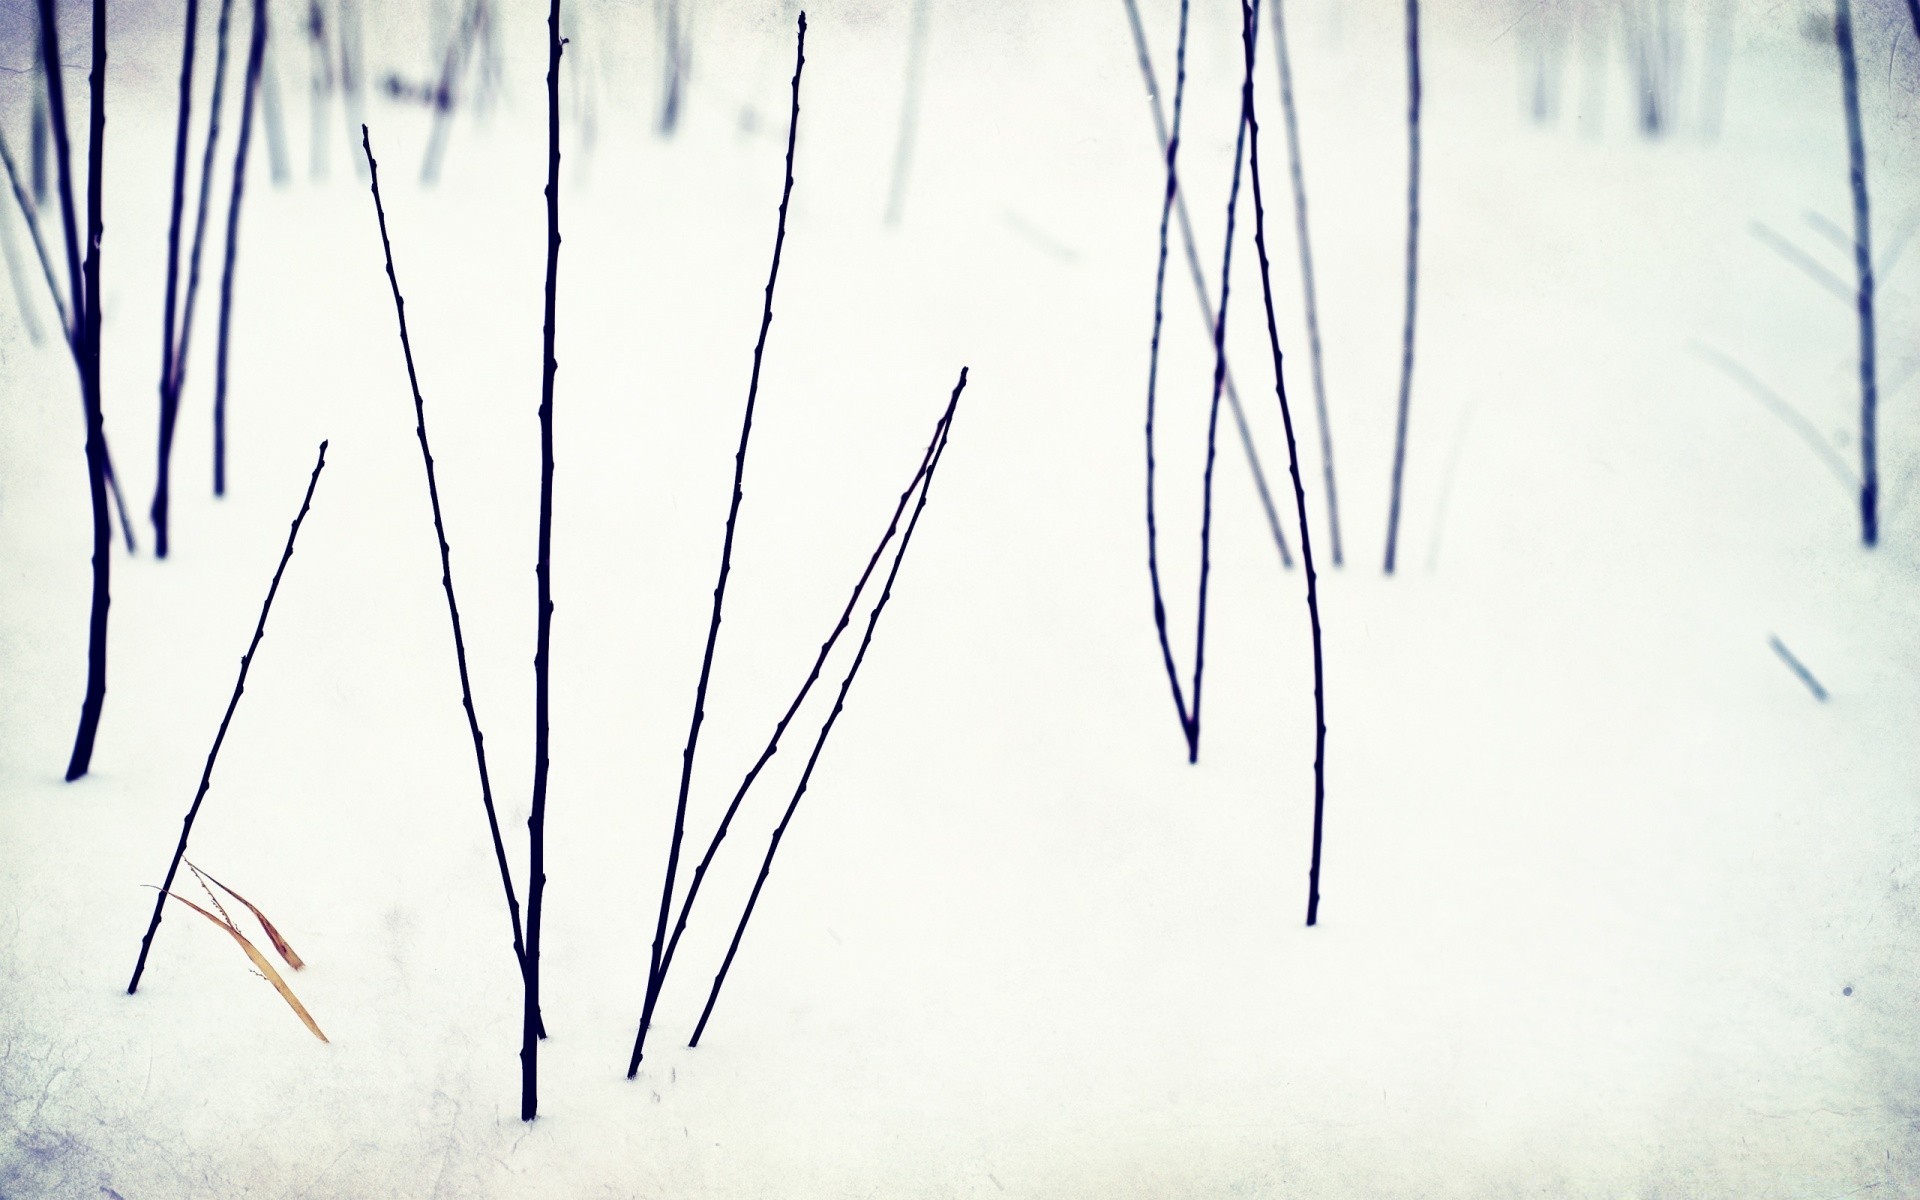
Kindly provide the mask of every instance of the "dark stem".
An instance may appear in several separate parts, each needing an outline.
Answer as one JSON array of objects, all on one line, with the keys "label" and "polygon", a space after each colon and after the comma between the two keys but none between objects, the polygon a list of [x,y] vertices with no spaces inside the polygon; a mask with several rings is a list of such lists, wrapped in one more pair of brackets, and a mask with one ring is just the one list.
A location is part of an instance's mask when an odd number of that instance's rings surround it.
[{"label": "dark stem", "polygon": [[816,683],[830,653],[850,623],[854,611],[888,545],[892,543],[909,501],[921,486],[958,401],[957,391],[939,421],[907,488],[900,495],[885,532],[871,554],[829,636],[823,642],[805,680],[775,727],[768,741],[736,791],[693,874],[687,894],[680,905],[671,936],[663,953],[660,968],[648,990],[628,1072],[630,1080],[637,1073],[656,1003],[688,921],[691,910],[707,872],[727,834],[741,803],[765,766],[777,752],[781,737]]},{"label": "dark stem", "polygon": [[[1229,362],[1225,377],[1225,393],[1241,447],[1247,462],[1261,507],[1283,567],[1290,570],[1293,562],[1260,458],[1254,445]],[[1185,256],[1203,324],[1211,331],[1215,320],[1209,285],[1198,256],[1196,242],[1183,191],[1176,190],[1175,208]],[[1124,0],[1153,117],[1158,145],[1164,156],[1168,141],[1166,122],[1159,103],[1157,82],[1135,0]]]},{"label": "dark stem", "polygon": [[1874,276],[1870,245],[1869,205],[1863,132],[1859,108],[1857,71],[1849,0],[1836,0],[1835,38],[1839,53],[1848,139],[1853,217],[1859,329],[1859,371],[1861,390],[1860,445],[1861,451],[1860,506],[1863,543],[1870,547],[1878,542],[1878,478],[1876,444],[1877,383],[1875,349]]},{"label": "dark stem", "polygon": [[233,288],[244,186],[256,100],[259,92],[268,27],[267,0],[253,0],[253,18],[246,79],[232,178],[222,280],[216,356],[216,376],[214,406],[214,495],[223,496],[226,490],[226,403]]},{"label": "dark stem", "polygon": [[1332,564],[1339,568],[1343,561],[1330,424],[1324,384],[1322,347],[1317,307],[1317,296],[1309,231],[1307,198],[1289,54],[1283,14],[1284,0],[1274,0],[1270,12],[1289,159],[1290,177],[1293,192],[1307,334],[1316,414],[1318,420]]},{"label": "dark stem", "polygon": [[1405,305],[1402,344],[1402,357],[1384,570],[1388,576],[1394,572],[1400,515],[1414,349],[1419,219],[1421,85],[1419,43],[1419,0],[1406,0],[1409,106],[1408,111],[1409,157],[1408,213],[1405,276]]},{"label": "dark stem", "polygon": [[1218,421],[1226,364],[1224,341],[1230,293],[1229,285],[1238,196],[1240,192],[1246,125],[1244,119],[1237,121],[1234,167],[1227,206],[1219,306],[1213,333],[1215,361],[1207,440],[1207,450],[1203,479],[1203,512],[1200,539],[1201,560],[1198,587],[1191,720],[1189,735],[1189,762],[1197,761],[1201,730],[1201,710],[1210,574],[1214,468],[1216,463]]},{"label": "dark stem", "polygon": [[[216,60],[206,139],[201,160],[199,192],[193,240],[188,257],[188,275],[182,312],[173,353],[172,411],[176,420],[179,397],[184,387],[201,274],[202,253],[210,209],[215,157],[219,134],[228,56],[230,21],[233,0],[222,0],[216,38]],[[163,482],[170,474],[170,451],[175,429],[174,420],[169,420],[161,427],[164,444],[161,461]]]},{"label": "dark stem", "polygon": [[715,978],[689,1046],[697,1046],[711,1016],[721,988],[740,947],[744,932],[770,873],[774,857],[804,795],[824,747],[843,709],[848,693],[867,654],[929,496],[932,482],[950,437],[952,410],[967,382],[967,369],[963,366],[949,406],[949,412],[940,429],[938,443],[920,483],[920,491],[913,512],[901,537],[880,595],[870,616],[853,660],[840,685],[832,709],[818,733],[804,769],[781,820],[772,835],[768,849],[721,966]]},{"label": "dark stem", "polygon": [[92,516],[93,545],[87,680],[81,716],[65,779],[70,782],[87,774],[104,703],[106,684],[111,534],[107,482],[107,460],[101,385],[100,253],[103,236],[103,180],[107,21],[105,0],[94,0],[90,81],[88,233],[83,285],[82,389],[87,419],[86,455]]},{"label": "dark stem", "polygon": [[[769,276],[765,289],[762,318],[754,352],[718,574],[688,736],[683,755],[672,834],[650,960],[647,994],[657,995],[662,978],[664,945],[684,833],[691,779],[731,565],[731,556],[743,491],[744,470],[763,359],[773,313],[773,303],[792,192],[806,26],[804,10],[798,17],[795,69],[791,84],[792,97],[783,186]],[[638,1042],[631,1070],[637,1066]]]},{"label": "dark stem", "polygon": [[194,58],[197,28],[198,0],[186,0],[173,170],[164,301],[162,364],[159,382],[159,434],[157,440],[157,485],[150,512],[155,531],[155,555],[165,559],[169,550],[168,523],[168,460],[177,399],[173,388],[177,322],[179,247],[186,188],[188,135],[190,122]]},{"label": "dark stem", "polygon": [[362,140],[381,238],[387,273],[395,303],[400,338],[416,414],[416,432],[422,454],[454,644],[463,705],[472,740],[483,805],[509,913],[516,964],[524,974],[526,960],[519,901],[512,880],[492,794],[482,731],[478,722],[465,651],[463,631],[451,574],[450,549],[445,533],[434,462],[429,443],[423,399],[418,382],[405,315],[404,300],[398,285],[378,182],[377,164],[371,151],[369,134],[363,125]]},{"label": "dark stem", "polygon": [[243,692],[249,667],[262,640],[271,607],[284,572],[293,554],[298,533],[309,510],[325,460],[327,442],[323,441],[302,502],[291,525],[285,548],[274,573],[248,648],[242,658],[235,687],[217,731],[193,800],[183,822],[181,837],[171,860],[148,927],[142,941],[135,968],[127,989],[129,995],[136,991],[164,910],[165,898],[186,852],[193,824],[209,787],[217,757]]},{"label": "dark stem", "polygon": [[1324,781],[1326,725],[1324,703],[1324,671],[1317,588],[1303,486],[1291,413],[1284,382],[1283,360],[1273,302],[1269,257],[1264,235],[1264,203],[1258,159],[1258,129],[1253,90],[1254,45],[1257,39],[1257,11],[1242,0],[1245,65],[1242,98],[1244,117],[1249,133],[1249,156],[1255,212],[1255,234],[1277,398],[1285,427],[1302,552],[1313,655],[1315,712],[1314,809],[1306,925],[1317,924],[1325,794]]},{"label": "dark stem", "polygon": [[562,51],[561,0],[550,0],[547,88],[548,168],[546,185],[547,241],[544,306],[542,398],[539,413],[542,453],[537,561],[537,591],[535,679],[535,737],[529,841],[528,899],[522,976],[524,983],[521,1118],[530,1122],[537,1114],[537,1059],[541,1025],[539,955],[544,892],[544,837],[549,761],[549,680],[552,603],[550,572],[554,459],[553,416],[558,268],[561,240],[559,219],[560,177],[559,75]]},{"label": "dark stem", "polygon": [[1176,80],[1171,125],[1166,142],[1166,173],[1158,240],[1158,250],[1145,425],[1146,451],[1146,502],[1148,563],[1155,625],[1165,672],[1172,692],[1181,729],[1189,749],[1190,762],[1198,753],[1184,693],[1171,651],[1157,556],[1157,516],[1155,494],[1156,464],[1154,438],[1159,350],[1164,311],[1164,295],[1169,228],[1177,190],[1177,157],[1183,111],[1189,0],[1182,0],[1176,56]]}]

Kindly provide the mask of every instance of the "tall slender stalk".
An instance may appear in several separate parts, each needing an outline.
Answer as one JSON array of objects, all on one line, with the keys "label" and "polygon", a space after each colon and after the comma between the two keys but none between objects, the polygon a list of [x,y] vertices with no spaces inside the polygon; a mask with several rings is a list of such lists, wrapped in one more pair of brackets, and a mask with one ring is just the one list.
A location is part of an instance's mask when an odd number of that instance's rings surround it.
[{"label": "tall slender stalk", "polygon": [[[213,188],[214,167],[221,126],[220,120],[227,70],[230,22],[233,0],[222,0],[216,40],[216,58],[209,113],[209,121],[201,160],[199,189],[193,238],[188,258],[187,284],[173,357],[173,377],[171,383],[177,415],[178,398],[184,387],[201,274],[201,262]],[[166,434],[170,445],[173,430],[169,425]]]},{"label": "tall slender stalk", "polygon": [[1200,739],[1211,557],[1211,528],[1213,505],[1213,481],[1217,450],[1217,430],[1226,366],[1225,335],[1229,306],[1232,251],[1244,156],[1245,122],[1240,120],[1237,127],[1232,180],[1226,210],[1226,227],[1222,260],[1220,299],[1212,338],[1215,360],[1207,438],[1207,451],[1203,477],[1203,511],[1200,538],[1201,562],[1199,575],[1192,694],[1191,723],[1188,733],[1190,763],[1197,760]]},{"label": "tall slender stalk", "polygon": [[219,316],[214,407],[214,495],[223,496],[226,490],[226,402],[233,290],[242,203],[254,114],[259,91],[268,29],[268,0],[254,0],[246,81],[232,177]]},{"label": "tall slender stalk", "polygon": [[[1225,375],[1225,393],[1243,454],[1247,462],[1261,507],[1283,568],[1291,569],[1293,561],[1252,435],[1229,363]],[[1184,191],[1176,189],[1175,210],[1184,252],[1203,325],[1211,331],[1215,321],[1211,290],[1199,258]],[[1159,90],[1136,0],[1124,0],[1160,149],[1164,156],[1169,138],[1166,121],[1159,102]]]},{"label": "tall slender stalk", "polygon": [[[105,0],[94,0],[90,96],[87,246],[83,278],[76,292],[84,300],[76,306],[84,327],[80,337],[82,389],[87,419],[86,451],[93,533],[87,681],[79,724],[65,779],[70,782],[87,774],[104,704],[106,683],[111,542],[101,381],[100,253],[103,234],[103,189],[107,19]],[[48,62],[49,77],[58,76],[58,54],[51,54]],[[71,170],[63,163],[63,186]],[[70,208],[70,191],[62,198]],[[44,12],[50,27],[52,12]],[[53,46],[50,34],[44,45]]]},{"label": "tall slender stalk", "polygon": [[155,532],[155,555],[161,559],[168,556],[168,460],[177,399],[173,391],[174,359],[177,337],[178,270],[181,226],[185,203],[188,148],[199,0],[186,0],[173,169],[173,179],[168,233],[166,281],[164,296],[162,363],[159,382],[159,435],[157,439],[157,485],[150,513]]},{"label": "tall slender stalk", "polygon": [[449,543],[446,538],[433,457],[430,448],[423,400],[412,353],[402,294],[399,287],[379,189],[377,163],[371,150],[369,132],[362,126],[362,141],[388,276],[395,303],[399,333],[416,415],[416,434],[421,450],[450,620],[463,705],[473,745],[482,802],[508,908],[516,964],[524,976],[526,956],[519,901],[514,887],[493,799],[482,731],[478,722],[465,651],[463,631],[451,572]]},{"label": "tall slender stalk", "polygon": [[783,188],[769,275],[764,294],[763,312],[755,348],[733,478],[733,485],[709,624],[678,787],[674,821],[650,961],[648,994],[657,995],[663,972],[663,956],[683,838],[690,787],[723,608],[739,511],[742,503],[744,472],[765,348],[768,337],[793,185],[806,28],[805,11],[798,17],[795,68],[791,83],[792,96]]},{"label": "tall slender stalk", "polygon": [[285,570],[294,552],[297,536],[310,508],[325,460],[328,442],[322,441],[302,502],[291,525],[285,548],[274,573],[247,650],[242,658],[236,684],[217,731],[192,802],[183,822],[182,832],[155,904],[127,990],[128,994],[136,992],[156,933],[162,918],[166,896],[186,852],[193,824],[209,789],[212,772],[231,721],[243,694],[248,671],[263,638],[270,610]]},{"label": "tall slender stalk", "polygon": [[1277,331],[1264,222],[1264,204],[1258,158],[1258,126],[1252,87],[1258,10],[1242,0],[1245,65],[1242,99],[1244,119],[1249,132],[1249,155],[1255,211],[1255,235],[1275,381],[1275,388],[1286,434],[1302,552],[1313,657],[1316,730],[1314,769],[1314,809],[1306,925],[1317,924],[1325,795],[1324,778],[1326,728],[1324,702],[1324,670],[1317,587],[1297,446],[1284,380],[1283,357]]},{"label": "tall slender stalk", "polygon": [[1856,298],[1859,326],[1859,371],[1861,390],[1860,444],[1861,452],[1861,480],[1860,503],[1863,543],[1870,547],[1878,542],[1878,482],[1876,432],[1877,392],[1874,301],[1875,286],[1870,239],[1869,203],[1863,131],[1859,108],[1857,69],[1849,0],[1836,0],[1835,39],[1839,54],[1848,140],[1857,288]]},{"label": "tall slender stalk", "polygon": [[1270,16],[1287,142],[1310,360],[1316,414],[1318,421],[1332,565],[1340,567],[1343,559],[1330,422],[1325,392],[1322,351],[1303,164],[1283,8],[1285,0],[1273,0]]},{"label": "tall slender stalk", "polygon": [[1197,755],[1197,744],[1185,697],[1171,651],[1158,563],[1157,536],[1155,429],[1159,351],[1164,315],[1164,296],[1169,227],[1178,187],[1177,163],[1186,78],[1185,65],[1190,0],[1182,0],[1176,56],[1176,78],[1171,122],[1166,144],[1166,173],[1159,233],[1145,426],[1146,448],[1146,508],[1149,576],[1153,603],[1153,616],[1164,667],[1191,762]]},{"label": "tall slender stalk", "polygon": [[900,494],[885,531],[872,552],[831,632],[821,645],[807,677],[778,721],[760,754],[739,785],[694,872],[688,891],[681,903],[657,973],[647,993],[628,1073],[630,1080],[637,1074],[656,1003],[702,884],[744,798],[779,747],[782,736],[818,680],[827,659],[846,628],[883,554],[895,537],[909,502],[921,488],[960,398],[956,390],[938,422],[907,488]]},{"label": "tall slender stalk", "polygon": [[1406,39],[1409,87],[1408,129],[1409,133],[1409,158],[1408,211],[1405,275],[1405,304],[1402,344],[1402,357],[1384,570],[1389,576],[1394,572],[1399,527],[1413,361],[1416,308],[1419,218],[1421,86],[1419,39],[1419,0],[1406,0]]},{"label": "tall slender stalk", "polygon": [[952,409],[967,382],[967,369],[963,366],[949,408],[949,417],[941,427],[938,444],[920,482],[920,490],[912,515],[900,539],[880,595],[870,615],[853,660],[838,689],[832,710],[820,729],[789,804],[774,831],[755,882],[709,994],[689,1045],[697,1046],[710,1019],[723,983],[736,957],[748,923],[769,876],[773,860],[802,799],[833,728],[844,709],[847,696],[872,643],[877,626],[888,603],[915,530],[925,508],[933,479],[950,437]]},{"label": "tall slender stalk", "polygon": [[563,43],[561,32],[562,0],[550,0],[547,88],[548,169],[545,193],[547,216],[547,247],[544,301],[542,397],[539,412],[542,457],[538,540],[535,681],[535,738],[529,836],[528,902],[525,928],[521,1118],[530,1122],[537,1114],[537,1063],[541,1025],[539,956],[544,893],[544,839],[549,763],[552,508],[554,461],[553,407],[556,360],[558,265],[561,240],[559,220],[560,173],[559,76]]}]

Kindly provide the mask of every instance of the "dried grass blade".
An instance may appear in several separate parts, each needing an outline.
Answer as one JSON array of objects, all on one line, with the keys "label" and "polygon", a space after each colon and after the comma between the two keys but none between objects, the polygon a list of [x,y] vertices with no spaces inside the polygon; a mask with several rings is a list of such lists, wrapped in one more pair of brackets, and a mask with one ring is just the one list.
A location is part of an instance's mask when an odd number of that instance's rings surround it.
[{"label": "dried grass blade", "polygon": [[259,922],[276,951],[291,968],[297,971],[304,968],[303,961],[260,909],[228,886],[194,866],[189,860],[187,865],[197,874],[210,881],[250,911]]},{"label": "dried grass blade", "polygon": [[176,893],[169,891],[168,896],[186,905],[225,931],[238,942],[261,973],[276,989],[312,1033],[324,1043],[330,1042],[267,958],[241,933],[211,913]]}]

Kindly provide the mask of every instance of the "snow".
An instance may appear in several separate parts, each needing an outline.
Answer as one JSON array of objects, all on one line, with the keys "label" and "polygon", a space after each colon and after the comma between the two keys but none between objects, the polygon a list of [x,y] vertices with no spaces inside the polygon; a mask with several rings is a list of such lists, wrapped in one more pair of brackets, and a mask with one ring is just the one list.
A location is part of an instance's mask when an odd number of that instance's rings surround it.
[{"label": "snow", "polygon": [[[520,992],[460,704],[409,395],[365,185],[336,98],[326,179],[309,178],[305,49],[293,6],[275,4],[292,180],[271,185],[255,144],[234,327],[230,496],[208,487],[214,307],[203,298],[175,462],[175,555],[115,551],[111,680],[93,773],[60,782],[84,680],[88,510],[72,364],[0,308],[0,1196],[1835,1196],[1920,1194],[1920,545],[1913,262],[1886,270],[1880,297],[1883,545],[1862,550],[1853,497],[1783,423],[1701,352],[1732,358],[1793,403],[1851,464],[1857,404],[1853,315],[1752,234],[1761,221],[1851,280],[1850,258],[1806,222],[1849,223],[1845,144],[1833,47],[1807,36],[1805,4],[1691,8],[1679,127],[1658,140],[1632,128],[1617,12],[1571,8],[1561,115],[1537,124],[1518,101],[1539,8],[1428,4],[1421,305],[1400,574],[1378,573],[1398,365],[1406,151],[1399,5],[1299,0],[1289,6],[1348,564],[1328,563],[1271,40],[1260,43],[1267,232],[1322,584],[1329,714],[1327,845],[1321,925],[1302,927],[1311,802],[1311,680],[1302,573],[1280,569],[1230,428],[1222,422],[1203,757],[1187,766],[1151,626],[1140,439],[1161,173],[1123,9],[1108,6],[935,5],[904,221],[883,224],[910,9],[857,1],[811,7],[795,191],[724,623],[693,794],[694,855],[790,696],[905,483],[962,364],[972,370],[942,470],[875,642],[698,1049],[684,1046],[775,821],[838,678],[831,667],[720,854],[655,1018],[646,1063],[626,1081],[779,193],[794,10],[689,5],[694,55],[682,126],[656,133],[660,16],[651,7],[570,5],[560,309],[554,712],[539,1119],[518,1120]],[[544,10],[513,0],[498,10],[506,91],[483,119],[462,115],[435,187],[418,183],[429,122],[377,93],[367,101],[419,367],[481,718],[515,877],[524,881],[543,250]],[[116,6],[111,47],[105,266],[106,426],[137,513],[145,511],[152,443],[178,34],[164,5]],[[193,836],[192,857],[268,912],[308,963],[290,981],[331,1042],[316,1042],[219,932],[180,908],[162,925],[138,996],[124,993],[164,868],[321,437],[329,460]],[[1186,282],[1171,272],[1163,364],[1162,563],[1180,661],[1189,662],[1209,351]],[[1920,43],[1893,4],[1860,6],[1875,245],[1920,220]],[[1239,67],[1232,7],[1195,4],[1184,165],[1204,261],[1216,272]],[[1245,196],[1229,347],[1296,552]],[[367,8],[372,73],[426,77],[431,13]],[[1717,136],[1709,133],[1702,48],[1732,10],[1735,50]],[[1176,6],[1146,0],[1157,70],[1169,77]],[[23,145],[29,75],[0,79],[0,119]],[[8,66],[30,62],[26,11],[0,13]],[[1818,703],[1768,647],[1777,634],[1832,694]]]}]

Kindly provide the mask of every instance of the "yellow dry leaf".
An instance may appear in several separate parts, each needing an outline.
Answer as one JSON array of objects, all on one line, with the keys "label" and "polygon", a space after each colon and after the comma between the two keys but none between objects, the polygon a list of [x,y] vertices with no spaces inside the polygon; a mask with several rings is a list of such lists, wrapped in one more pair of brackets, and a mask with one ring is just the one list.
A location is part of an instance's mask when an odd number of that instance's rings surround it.
[{"label": "yellow dry leaf", "polygon": [[243,934],[211,913],[176,893],[168,892],[168,896],[186,905],[226,932],[236,940],[262,974],[276,989],[312,1033],[325,1044],[328,1040],[317,1024],[272,965]]},{"label": "yellow dry leaf", "polygon": [[202,875],[231,896],[250,911],[256,917],[276,951],[291,968],[297,971],[304,968],[304,963],[260,909],[225,884],[198,869],[188,860],[187,864],[198,875]]}]

